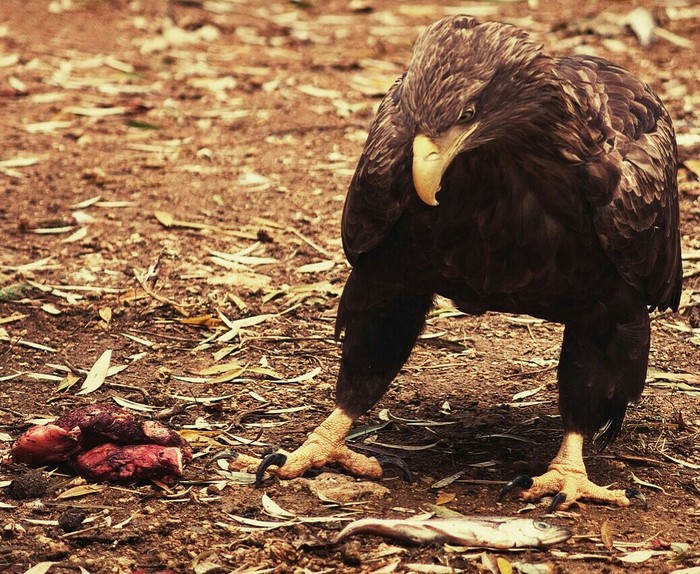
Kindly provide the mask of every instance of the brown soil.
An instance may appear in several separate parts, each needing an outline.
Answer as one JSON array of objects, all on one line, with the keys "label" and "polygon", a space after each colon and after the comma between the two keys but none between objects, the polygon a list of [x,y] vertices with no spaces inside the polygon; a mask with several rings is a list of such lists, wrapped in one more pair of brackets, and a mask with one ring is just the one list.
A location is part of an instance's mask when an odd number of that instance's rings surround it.
[{"label": "brown soil", "polygon": [[[312,491],[313,477],[286,482],[270,479],[258,490],[209,463],[212,455],[226,449],[258,455],[277,446],[292,450],[331,409],[340,346],[331,338],[337,299],[348,271],[339,241],[339,218],[344,194],[380,95],[405,66],[418,31],[456,6],[385,0],[312,2],[113,0],[4,0],[0,5],[1,161],[23,159],[27,162],[0,163],[0,437],[6,449],[32,421],[54,417],[85,403],[123,398],[153,408],[148,412],[187,434],[196,456],[177,485],[103,486],[67,499],[64,492],[83,483],[64,469],[44,469],[47,491],[31,503],[11,498],[8,483],[27,474],[26,466],[7,464],[0,467],[0,570],[18,574],[41,562],[58,562],[51,572],[160,572],[232,572],[409,571],[416,564],[489,572],[496,557],[564,572],[667,572],[700,564],[700,428],[699,277],[700,219],[697,133],[700,85],[697,73],[700,15],[649,5],[663,28],[696,45],[690,49],[663,37],[645,49],[621,22],[636,1],[463,3],[463,11],[524,25],[554,53],[595,52],[636,71],[656,88],[672,113],[681,142],[682,237],[688,257],[682,313],[655,316],[649,385],[641,402],[630,409],[623,435],[609,450],[586,453],[590,477],[602,484],[640,488],[649,499],[649,509],[582,505],[549,520],[570,527],[576,536],[553,551],[462,553],[440,547],[410,547],[363,536],[331,549],[308,548],[301,543],[330,537],[343,523],[296,523],[269,530],[239,524],[232,516],[282,522],[263,511],[263,494],[297,516],[328,517],[339,515],[402,517],[443,508],[463,513],[514,515],[526,505],[513,498],[497,504],[501,482],[523,472],[542,472],[561,440],[554,371],[561,337],[561,326],[500,315],[448,317],[449,303],[441,302],[413,356],[383,400],[359,424],[376,425],[383,416],[454,424],[435,426],[392,423],[368,438],[403,448],[387,450],[404,458],[416,476],[410,484],[389,470],[385,494],[350,490],[362,504],[340,507],[325,503]],[[79,394],[85,374],[108,348],[113,366],[125,367],[92,392]],[[80,531],[67,535],[57,522],[66,510],[78,507],[89,520]],[[270,314],[265,320],[221,339],[230,330],[223,321]],[[236,253],[258,243],[247,255],[270,259],[225,261],[211,252]],[[236,362],[225,376],[201,373],[210,366]],[[459,479],[439,490],[430,485],[459,471]],[[542,516],[546,502],[524,515]]]}]

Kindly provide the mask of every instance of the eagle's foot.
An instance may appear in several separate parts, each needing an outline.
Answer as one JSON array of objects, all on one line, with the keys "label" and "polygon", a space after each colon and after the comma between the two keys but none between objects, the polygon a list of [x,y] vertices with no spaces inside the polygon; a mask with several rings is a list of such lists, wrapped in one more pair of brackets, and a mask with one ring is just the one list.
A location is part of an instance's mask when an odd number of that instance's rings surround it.
[{"label": "eagle's foot", "polygon": [[536,477],[521,476],[517,477],[506,486],[502,494],[506,494],[514,489],[520,489],[520,499],[526,501],[538,500],[544,496],[553,493],[554,497],[547,512],[566,509],[579,500],[588,500],[625,507],[630,505],[631,499],[636,498],[646,504],[646,500],[640,492],[631,489],[625,490],[620,489],[614,490],[597,485],[588,479],[585,468],[563,464],[552,463],[546,473]]},{"label": "eagle's foot", "polygon": [[646,500],[642,493],[634,489],[620,490],[613,490],[597,485],[589,480],[583,460],[583,436],[579,433],[570,431],[565,434],[559,451],[545,473],[536,477],[520,476],[509,482],[501,493],[499,500],[512,491],[519,490],[521,500],[529,501],[538,500],[548,494],[555,494],[547,512],[566,509],[579,500],[590,500],[625,507],[629,506],[632,499],[640,500],[646,507]]},{"label": "eagle's foot", "polygon": [[353,419],[340,409],[336,409],[307,439],[298,449],[291,453],[274,453],[266,457],[259,465],[256,474],[256,483],[260,484],[267,470],[283,479],[290,479],[300,476],[306,471],[312,468],[319,468],[329,463],[336,463],[353,475],[369,478],[380,478],[382,474],[382,467],[376,458],[363,455],[352,450],[345,445],[345,438],[352,425]]}]

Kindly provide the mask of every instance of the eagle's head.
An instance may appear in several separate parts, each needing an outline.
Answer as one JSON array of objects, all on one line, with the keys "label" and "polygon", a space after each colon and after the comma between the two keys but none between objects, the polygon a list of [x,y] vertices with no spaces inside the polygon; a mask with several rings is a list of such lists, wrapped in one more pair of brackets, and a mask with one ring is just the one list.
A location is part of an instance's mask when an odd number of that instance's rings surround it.
[{"label": "eagle's head", "polygon": [[519,145],[538,135],[545,129],[557,89],[551,73],[551,58],[542,53],[540,46],[532,42],[525,32],[513,26],[497,23],[481,23],[472,17],[456,16],[443,19],[428,27],[417,40],[409,68],[404,79],[400,100],[403,112],[413,126],[413,178],[417,193],[425,203],[435,206],[442,176],[457,155],[487,144],[505,145],[512,144]]}]

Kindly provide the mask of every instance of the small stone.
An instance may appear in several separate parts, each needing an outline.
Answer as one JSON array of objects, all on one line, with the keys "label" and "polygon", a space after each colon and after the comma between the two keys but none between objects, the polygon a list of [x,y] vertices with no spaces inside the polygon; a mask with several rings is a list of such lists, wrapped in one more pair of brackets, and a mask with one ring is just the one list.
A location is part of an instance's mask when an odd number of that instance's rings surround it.
[{"label": "small stone", "polygon": [[86,513],[82,509],[76,508],[70,508],[62,513],[59,517],[58,520],[59,527],[65,532],[74,532],[81,529],[83,523],[86,517]]},{"label": "small stone", "polygon": [[321,498],[342,504],[356,501],[365,500],[368,498],[383,498],[389,495],[391,491],[386,487],[375,482],[359,480],[349,476],[331,473],[321,473],[312,480],[308,480],[307,485],[310,491]]}]

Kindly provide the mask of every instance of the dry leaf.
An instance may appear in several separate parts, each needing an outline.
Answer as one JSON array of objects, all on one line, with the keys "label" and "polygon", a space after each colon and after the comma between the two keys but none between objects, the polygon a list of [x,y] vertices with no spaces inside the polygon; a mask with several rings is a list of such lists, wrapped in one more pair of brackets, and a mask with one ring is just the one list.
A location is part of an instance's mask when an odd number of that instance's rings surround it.
[{"label": "dry leaf", "polygon": [[451,502],[456,498],[456,494],[452,493],[440,492],[436,499],[436,505],[443,505],[447,504]]},{"label": "dry leaf", "polygon": [[216,375],[243,368],[246,368],[236,361],[233,361],[228,363],[214,365],[201,370],[196,373],[205,376]]},{"label": "dry leaf", "polygon": [[76,394],[79,395],[88,394],[95,391],[103,385],[109,369],[112,354],[112,350],[106,350],[95,363],[87,375],[80,389]]},{"label": "dry leaf", "polygon": [[312,85],[300,85],[296,88],[301,92],[312,97],[322,98],[335,99],[341,98],[343,94],[336,90],[320,88]]},{"label": "dry leaf", "polygon": [[693,173],[696,177],[700,179],[700,160],[696,159],[686,159],[683,163],[684,166]]},{"label": "dry leaf", "polygon": [[613,551],[613,538],[611,528],[609,523],[606,519],[602,524],[600,530],[601,540],[604,545],[608,550]]},{"label": "dry leaf", "polygon": [[[247,289],[254,292],[262,289],[270,285],[272,278],[266,275],[245,271],[233,271],[222,275],[216,275],[207,279],[207,284],[212,285],[225,285],[233,287],[239,287]],[[217,259],[213,258],[213,263],[218,263]]]},{"label": "dry leaf", "polygon": [[102,492],[105,488],[104,486],[93,484],[85,484],[68,489],[59,494],[56,498],[60,499],[75,498],[84,496],[98,492]]},{"label": "dry leaf", "polygon": [[639,479],[634,473],[630,473],[635,483],[652,489],[658,490],[668,495],[664,488],[655,484]]},{"label": "dry leaf", "polygon": [[526,390],[515,394],[512,399],[513,401],[517,401],[534,395],[544,388],[544,386],[540,386],[533,389]]},{"label": "dry leaf", "polygon": [[51,133],[56,130],[70,127],[73,123],[70,121],[62,121],[49,121],[26,124],[24,128],[28,133],[33,134]]},{"label": "dry leaf", "polygon": [[41,309],[45,312],[51,315],[57,315],[61,314],[61,313],[60,309],[59,309],[52,304],[48,303],[41,305]]},{"label": "dry leaf", "polygon": [[327,260],[303,265],[301,267],[297,268],[297,272],[302,273],[306,273],[323,272],[331,270],[334,266],[335,262],[331,260]]},{"label": "dry leaf", "polygon": [[246,366],[239,366],[239,367],[228,371],[220,375],[209,380],[207,384],[215,384],[228,382],[232,382],[240,377],[246,370]]},{"label": "dry leaf", "polygon": [[652,14],[648,9],[641,7],[637,7],[628,14],[625,19],[627,24],[632,30],[637,37],[641,45],[645,47],[649,46],[655,34],[656,27],[656,23]]},{"label": "dry leaf", "polygon": [[153,406],[135,402],[118,396],[115,396],[111,399],[120,406],[124,408],[140,412],[151,412],[159,409]]},{"label": "dry leaf", "polygon": [[123,336],[137,343],[147,347],[151,347],[155,345],[156,343],[152,341],[139,337],[133,335],[128,333],[122,333]]},{"label": "dry leaf", "polygon": [[307,381],[312,379],[318,375],[322,371],[321,367],[317,367],[304,374],[300,375],[296,377],[285,379],[281,378],[273,382],[277,383],[298,383]]},{"label": "dry leaf", "polygon": [[65,376],[59,383],[56,388],[57,393],[68,389],[75,385],[81,378],[76,375],[69,372]]},{"label": "dry leaf", "polygon": [[0,168],[4,169],[9,168],[26,167],[34,165],[39,162],[39,158],[35,157],[26,157],[22,158],[17,158],[4,160],[0,160]]},{"label": "dry leaf", "polygon": [[61,227],[56,227],[36,228],[31,230],[32,233],[45,235],[56,234],[60,234],[69,232],[73,230],[75,226],[63,226]]},{"label": "dry leaf", "polygon": [[1,318],[0,319],[0,324],[5,324],[19,321],[28,317],[28,315],[15,312],[13,314],[7,317]]},{"label": "dry leaf", "polygon": [[262,497],[262,505],[265,512],[266,513],[274,518],[285,519],[285,520],[295,518],[296,516],[295,514],[286,510],[281,507],[276,503],[265,493]]},{"label": "dry leaf", "polygon": [[61,240],[62,243],[71,243],[79,241],[87,237],[87,227],[81,227],[69,236]]},{"label": "dry leaf", "polygon": [[78,203],[70,206],[72,210],[73,209],[80,210],[85,209],[101,201],[101,196],[95,196],[90,198],[89,198]]},{"label": "dry leaf", "polygon": [[58,564],[57,562],[41,562],[25,571],[24,574],[46,574],[51,569],[53,565]]},{"label": "dry leaf", "polygon": [[643,563],[644,562],[655,556],[663,555],[665,552],[650,550],[641,550],[630,552],[618,557],[619,560],[626,563],[635,564]]},{"label": "dry leaf", "polygon": [[496,561],[499,573],[500,574],[513,574],[513,567],[510,562],[506,559],[502,557],[497,557]]},{"label": "dry leaf", "polygon": [[98,310],[98,313],[100,317],[105,323],[109,323],[111,321],[112,315],[112,309],[109,307],[103,307]]},{"label": "dry leaf", "polygon": [[263,314],[244,318],[236,320],[229,320],[223,313],[219,312],[219,316],[229,330],[216,340],[220,342],[226,342],[236,337],[241,329],[251,327],[259,324],[276,315],[272,314]]},{"label": "dry leaf", "polygon": [[212,329],[218,327],[222,325],[221,319],[214,317],[209,314],[205,314],[207,315],[203,315],[192,317],[183,318],[179,320],[180,323],[197,326],[201,326],[206,327]]},{"label": "dry leaf", "polygon": [[128,111],[126,107],[86,107],[70,106],[63,109],[63,113],[70,113],[76,115],[90,117],[104,117],[124,114]]},{"label": "dry leaf", "polygon": [[422,574],[458,574],[464,571],[461,569],[457,569],[452,566],[447,566],[436,564],[408,563],[406,565],[408,572],[414,572]]},{"label": "dry leaf", "polygon": [[463,472],[464,471],[460,471],[456,473],[438,481],[429,487],[436,490],[447,486],[455,481],[462,476]]},{"label": "dry leaf", "polygon": [[127,201],[100,201],[95,203],[95,206],[103,208],[123,208],[134,207],[138,205],[136,202],[131,201]]},{"label": "dry leaf", "polygon": [[235,394],[230,394],[221,396],[213,397],[197,397],[177,395],[171,395],[171,397],[185,402],[203,404],[212,404],[223,401],[227,400],[236,396]]},{"label": "dry leaf", "polygon": [[174,222],[173,216],[169,213],[162,211],[157,211],[153,213],[155,217],[158,221],[162,225],[167,228],[172,226]]}]

